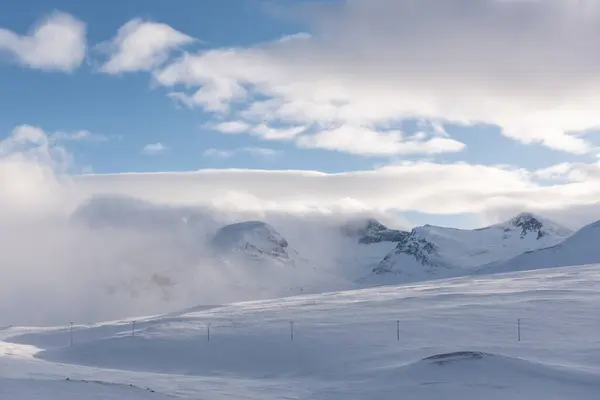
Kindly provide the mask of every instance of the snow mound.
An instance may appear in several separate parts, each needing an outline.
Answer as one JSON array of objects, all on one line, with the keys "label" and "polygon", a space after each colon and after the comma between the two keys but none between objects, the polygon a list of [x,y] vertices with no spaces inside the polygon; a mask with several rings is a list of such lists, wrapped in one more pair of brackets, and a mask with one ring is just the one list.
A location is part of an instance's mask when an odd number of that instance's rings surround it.
[{"label": "snow mound", "polygon": [[459,361],[474,360],[480,360],[486,357],[494,357],[494,355],[487,353],[472,351],[460,351],[462,352],[457,352],[438,354],[433,356],[425,357],[422,361],[430,362],[435,364],[442,365]]},{"label": "snow mound", "polygon": [[[533,398],[556,399],[576,398],[581,399],[591,399],[594,391],[600,388],[596,375],[586,372],[524,359],[477,351],[459,351],[461,352],[443,353],[434,355],[391,371],[389,377],[394,376],[398,380],[414,387],[411,398],[420,399],[448,398],[453,399],[475,398],[498,399],[529,399]],[[435,397],[435,395],[444,393],[442,397]]]}]

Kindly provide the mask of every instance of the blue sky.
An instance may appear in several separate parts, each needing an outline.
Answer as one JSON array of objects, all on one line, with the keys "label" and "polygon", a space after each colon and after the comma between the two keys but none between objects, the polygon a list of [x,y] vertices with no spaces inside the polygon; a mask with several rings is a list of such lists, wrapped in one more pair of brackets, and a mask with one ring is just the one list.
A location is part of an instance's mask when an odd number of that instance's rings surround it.
[{"label": "blue sky", "polygon": [[[201,127],[208,120],[201,111],[184,109],[175,105],[160,88],[152,88],[145,76],[112,77],[100,74],[85,66],[71,74],[35,71],[12,65],[6,61],[1,64],[0,85],[4,89],[0,95],[0,107],[4,110],[0,125],[0,130],[6,137],[14,126],[26,123],[40,126],[49,131],[72,131],[84,129],[96,133],[123,138],[98,145],[78,144],[74,150],[78,167],[92,167],[95,172],[185,170],[212,167],[250,167],[273,168],[282,167],[279,161],[267,161],[244,155],[231,159],[222,160],[202,156],[204,149],[258,146],[258,141],[245,138],[228,138]],[[111,3],[64,0],[49,2],[40,0],[17,2],[0,15],[0,26],[21,33],[26,33],[31,25],[41,17],[56,10],[70,13],[88,24],[88,40],[94,44],[110,39],[121,25],[135,17],[142,17],[170,24],[205,42],[205,47],[215,47],[251,44],[298,31],[300,25],[272,18],[267,5],[257,1],[240,2],[236,1],[181,1],[177,8],[164,1],[129,1],[118,7]],[[140,150],[146,143],[161,142],[171,149],[159,158],[141,155]],[[302,168],[302,155],[288,158],[289,168]],[[331,169],[341,169],[345,159],[331,162]]]},{"label": "blue sky", "polygon": [[[495,17],[506,26],[481,27],[439,5],[429,9],[404,2],[378,0],[368,4],[352,1],[178,0],[128,0],[116,3],[69,0],[22,0],[5,7],[0,15],[0,136],[8,140],[18,126],[37,126],[52,139],[71,135],[71,139],[51,142],[70,153],[70,173],[116,174],[130,172],[194,171],[203,169],[304,170],[332,173],[375,170],[408,162],[431,164],[446,170],[464,164],[472,169],[499,176],[507,168],[516,180],[499,181],[501,191],[535,190],[573,179],[572,169],[595,164],[598,144],[595,99],[585,96],[581,88],[594,87],[593,63],[585,64],[584,55],[572,54],[572,64],[563,62],[562,50],[577,34],[563,37],[551,30],[530,38],[513,54],[507,43],[514,43],[516,34],[537,35],[527,25],[552,26],[566,18],[564,10],[542,5],[527,15],[524,10],[498,10],[494,0],[481,0],[473,10],[474,21]],[[46,22],[60,11],[85,25],[85,57],[70,67],[49,67],[55,60],[34,58],[23,43],[14,48],[15,37],[28,38],[35,26]],[[436,210],[434,206],[419,207],[414,205],[397,207],[414,221],[473,225],[467,206]],[[539,203],[523,193],[523,199],[506,207],[534,208]],[[153,45],[154,63],[144,60],[138,49]],[[540,179],[547,167],[563,165],[550,181]],[[48,46],[63,46],[58,38],[41,38],[39,51]],[[118,69],[108,73],[105,65],[121,56]],[[132,39],[133,46],[119,48],[120,39]],[[441,19],[454,36],[437,29]],[[245,126],[228,133],[224,123]],[[166,35],[162,45],[157,45],[156,32]],[[398,191],[413,190],[398,180]],[[497,203],[498,192],[483,200]],[[581,83],[571,73],[575,67],[581,74]],[[75,139],[76,132],[89,132],[86,138]],[[299,198],[315,190],[300,188]],[[486,207],[476,207],[474,214],[488,211]],[[78,57],[66,47],[65,57]],[[475,177],[451,175],[458,181]],[[340,200],[349,198],[348,193],[339,192]],[[281,137],[285,130],[300,131]],[[567,20],[575,26],[581,21]]]}]

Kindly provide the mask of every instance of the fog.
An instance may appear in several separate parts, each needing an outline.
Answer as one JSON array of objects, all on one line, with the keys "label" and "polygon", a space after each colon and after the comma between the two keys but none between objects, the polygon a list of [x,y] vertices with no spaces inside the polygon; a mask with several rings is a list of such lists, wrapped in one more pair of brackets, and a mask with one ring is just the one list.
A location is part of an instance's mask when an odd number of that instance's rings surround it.
[{"label": "fog", "polygon": [[[337,289],[341,283],[331,277],[338,274],[335,259],[343,249],[339,242],[339,225],[351,218],[363,218],[367,215],[316,211],[299,213],[243,211],[243,206],[230,210],[202,205],[155,204],[138,198],[108,193],[92,194],[79,190],[67,151],[51,141],[40,129],[20,126],[11,136],[0,143],[0,243],[0,325],[66,325],[70,322],[85,323],[172,311],[193,306],[274,297],[290,294],[290,287],[311,286],[320,290]],[[226,224],[248,220],[262,220],[272,225],[301,256],[311,259],[303,267],[292,271],[268,266],[246,265],[243,257],[224,261],[215,257],[209,243],[216,231]]]},{"label": "fog", "polygon": [[[86,200],[70,213],[48,215],[4,217],[0,228],[0,238],[4,246],[0,256],[0,325],[32,325],[66,324],[70,321],[84,323],[165,312],[203,304],[220,304],[234,301],[260,299],[286,295],[293,286],[315,285],[327,290],[335,258],[343,248],[336,245],[342,215],[308,216],[275,214],[251,215],[198,208],[156,205],[133,199],[105,196]],[[310,254],[310,266],[317,266],[323,273],[305,274],[244,264],[244,258],[233,259],[224,264],[214,257],[209,242],[218,228],[229,223],[258,217],[271,223],[301,255]]]}]

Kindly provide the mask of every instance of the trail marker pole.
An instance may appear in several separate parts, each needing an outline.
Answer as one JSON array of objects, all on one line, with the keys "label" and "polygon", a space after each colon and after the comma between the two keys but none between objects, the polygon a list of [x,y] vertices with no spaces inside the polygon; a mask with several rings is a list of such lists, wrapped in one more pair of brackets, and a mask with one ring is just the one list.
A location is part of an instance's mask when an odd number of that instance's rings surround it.
[{"label": "trail marker pole", "polygon": [[518,319],[518,340],[520,343],[521,339],[521,323],[520,325],[521,319]]},{"label": "trail marker pole", "polygon": [[397,339],[399,342],[400,337],[399,326],[400,321],[399,320],[395,321],[397,322]]},{"label": "trail marker pole", "polygon": [[210,323],[208,323],[207,326],[207,341],[210,341]]},{"label": "trail marker pole", "polygon": [[73,322],[70,322],[70,346],[73,346]]},{"label": "trail marker pole", "polygon": [[294,321],[290,321],[290,339],[293,343],[294,339]]},{"label": "trail marker pole", "polygon": [[132,337],[135,337],[135,321],[132,321]]}]

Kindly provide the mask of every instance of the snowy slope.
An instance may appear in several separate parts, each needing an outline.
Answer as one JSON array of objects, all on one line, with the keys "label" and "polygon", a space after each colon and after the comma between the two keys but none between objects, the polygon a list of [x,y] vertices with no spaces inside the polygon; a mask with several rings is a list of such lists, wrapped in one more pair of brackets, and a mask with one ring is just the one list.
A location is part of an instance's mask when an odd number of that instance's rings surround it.
[{"label": "snowy slope", "polygon": [[[0,332],[0,390],[9,398],[32,398],[31,393],[44,393],[40,398],[69,399],[85,392],[85,398],[127,399],[175,397],[185,399],[269,399],[358,400],[368,399],[451,400],[484,398],[490,400],[523,399],[596,399],[600,389],[599,319],[593,317],[600,301],[600,268],[594,266],[547,270],[472,278],[462,278],[405,286],[377,288],[204,308],[161,316],[137,319],[135,336],[131,337],[131,320],[73,328],[74,346],[69,347],[69,328],[42,329],[9,328]],[[516,318],[521,318],[521,342],[517,340]],[[292,342],[290,321],[294,321]]]},{"label": "snowy slope", "polygon": [[384,256],[394,249],[400,241],[405,239],[409,232],[389,228],[378,221],[374,219],[359,219],[348,221],[340,227],[339,232],[340,233],[335,261],[338,267],[339,274],[346,276],[353,281],[363,277],[371,271],[380,263]]},{"label": "snowy slope", "polygon": [[284,296],[286,295],[353,288],[354,284],[344,278],[333,275],[316,264],[311,262],[300,256],[278,232],[270,225],[260,221],[248,221],[225,226],[218,230],[211,242],[214,253],[214,261],[239,289],[249,293],[254,293],[250,298],[255,299]]},{"label": "snowy slope", "polygon": [[483,266],[478,273],[496,273],[529,270],[544,268],[551,268],[576,265],[580,265],[600,263],[600,220],[584,227],[563,242],[547,248],[527,252],[505,261],[493,263]]},{"label": "snowy slope", "polygon": [[394,274],[403,282],[462,275],[472,272],[479,266],[500,260],[506,260],[524,252],[547,247],[561,242],[571,235],[571,231],[541,217],[528,213],[523,213],[506,222],[475,230],[465,230],[432,226],[428,225],[413,229],[408,236],[397,245],[374,270],[374,274],[366,280],[373,282],[384,282]]}]

